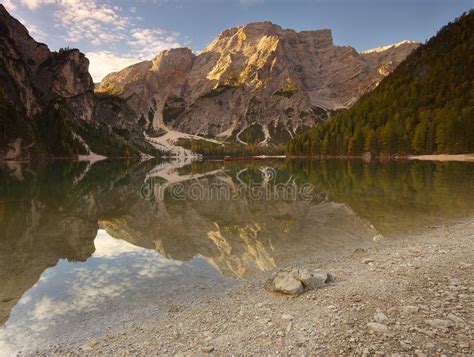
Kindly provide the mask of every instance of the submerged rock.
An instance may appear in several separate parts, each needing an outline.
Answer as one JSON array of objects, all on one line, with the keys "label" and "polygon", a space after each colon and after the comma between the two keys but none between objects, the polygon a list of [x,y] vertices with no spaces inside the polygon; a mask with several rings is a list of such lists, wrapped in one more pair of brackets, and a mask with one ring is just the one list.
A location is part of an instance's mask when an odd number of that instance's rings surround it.
[{"label": "submerged rock", "polygon": [[330,273],[319,271],[310,272],[306,269],[288,268],[278,272],[266,282],[265,287],[268,291],[291,295],[299,295],[306,291],[324,287],[334,280]]}]

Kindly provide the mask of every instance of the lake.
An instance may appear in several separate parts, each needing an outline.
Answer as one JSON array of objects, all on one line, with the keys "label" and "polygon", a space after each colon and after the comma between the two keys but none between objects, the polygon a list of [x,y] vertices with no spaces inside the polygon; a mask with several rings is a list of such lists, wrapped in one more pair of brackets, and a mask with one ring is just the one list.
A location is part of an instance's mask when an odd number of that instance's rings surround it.
[{"label": "lake", "polygon": [[157,317],[180,306],[192,305],[211,295],[221,294],[234,286],[266,276],[275,269],[314,258],[329,259],[412,234],[422,233],[438,227],[474,216],[474,163],[398,161],[364,163],[358,160],[288,160],[172,162],[111,160],[91,164],[83,162],[57,161],[40,166],[11,164],[0,169],[0,355],[26,349],[44,348],[51,344],[83,341],[90,337],[111,332],[145,318]]}]

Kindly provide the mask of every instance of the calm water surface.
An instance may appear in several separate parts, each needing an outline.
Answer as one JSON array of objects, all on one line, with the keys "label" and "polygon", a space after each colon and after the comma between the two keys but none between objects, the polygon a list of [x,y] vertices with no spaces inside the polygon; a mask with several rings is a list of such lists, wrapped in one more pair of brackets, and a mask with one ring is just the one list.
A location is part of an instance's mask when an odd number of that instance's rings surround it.
[{"label": "calm water surface", "polygon": [[26,349],[43,348],[56,342],[80,342],[90,337],[115,331],[128,324],[182,308],[209,296],[223,293],[226,289],[279,267],[317,257],[331,257],[352,252],[356,248],[379,244],[474,216],[474,163],[391,162],[366,164],[360,161],[280,161],[243,162],[150,162],[140,163],[121,161],[100,162],[90,165],[85,163],[57,162],[41,166],[12,166],[0,168],[0,355]]}]

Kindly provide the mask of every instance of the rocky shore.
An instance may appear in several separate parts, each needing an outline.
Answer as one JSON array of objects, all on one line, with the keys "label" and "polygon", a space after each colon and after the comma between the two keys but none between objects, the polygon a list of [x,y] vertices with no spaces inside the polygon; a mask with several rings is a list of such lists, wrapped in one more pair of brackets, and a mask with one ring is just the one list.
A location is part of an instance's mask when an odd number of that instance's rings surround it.
[{"label": "rocky shore", "polygon": [[474,219],[446,226],[430,227],[423,234],[386,241],[369,249],[357,249],[351,254],[323,261],[301,260],[306,269],[321,269],[332,273],[334,281],[325,287],[308,291],[294,298],[264,290],[264,284],[270,274],[240,285],[223,294],[187,307],[169,305],[168,313],[161,320],[151,319],[135,324],[120,333],[89,340],[79,346],[52,346],[50,350],[33,352],[37,355],[89,355],[212,354],[220,355],[229,354],[365,355],[472,355],[474,346],[473,319],[473,305]]}]

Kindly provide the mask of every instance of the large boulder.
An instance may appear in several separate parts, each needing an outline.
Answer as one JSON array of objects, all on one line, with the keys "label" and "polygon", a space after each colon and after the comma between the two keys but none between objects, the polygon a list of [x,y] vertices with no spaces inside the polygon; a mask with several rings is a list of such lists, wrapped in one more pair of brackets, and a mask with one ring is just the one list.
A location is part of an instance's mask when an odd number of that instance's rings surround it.
[{"label": "large boulder", "polygon": [[281,293],[288,295],[299,295],[306,291],[324,287],[334,280],[331,274],[329,273],[318,270],[311,272],[306,269],[294,268],[288,268],[277,272],[266,282],[265,287],[268,291]]}]

